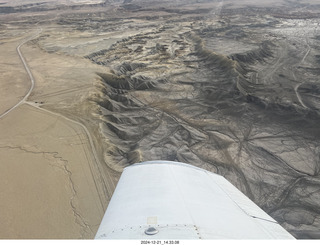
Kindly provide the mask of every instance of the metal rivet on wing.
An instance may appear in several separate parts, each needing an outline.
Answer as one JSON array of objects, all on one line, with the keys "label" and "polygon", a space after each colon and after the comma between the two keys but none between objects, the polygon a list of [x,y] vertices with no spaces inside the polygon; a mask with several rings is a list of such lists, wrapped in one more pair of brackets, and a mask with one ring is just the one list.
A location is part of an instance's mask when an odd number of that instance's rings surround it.
[{"label": "metal rivet on wing", "polygon": [[149,227],[149,228],[145,230],[145,234],[148,235],[154,235],[158,233],[159,232],[156,228],[152,227]]}]

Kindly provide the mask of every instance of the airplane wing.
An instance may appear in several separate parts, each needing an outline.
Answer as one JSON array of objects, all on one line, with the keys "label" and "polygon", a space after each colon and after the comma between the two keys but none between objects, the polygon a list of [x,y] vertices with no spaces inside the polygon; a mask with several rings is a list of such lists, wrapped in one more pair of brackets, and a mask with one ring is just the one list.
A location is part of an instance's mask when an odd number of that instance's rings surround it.
[{"label": "airplane wing", "polygon": [[97,239],[215,239],[295,239],[286,230],[223,177],[205,170],[184,163],[165,161],[150,161],[132,165],[124,169],[120,179],[95,237]]}]

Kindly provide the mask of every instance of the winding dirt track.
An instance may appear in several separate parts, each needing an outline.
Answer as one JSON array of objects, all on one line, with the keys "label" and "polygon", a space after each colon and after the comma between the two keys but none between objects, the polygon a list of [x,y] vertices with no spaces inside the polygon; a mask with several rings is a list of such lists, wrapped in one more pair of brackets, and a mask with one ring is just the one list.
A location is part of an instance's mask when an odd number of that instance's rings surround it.
[{"label": "winding dirt track", "polygon": [[[106,178],[102,176],[101,162],[100,161],[95,148],[92,137],[89,131],[85,125],[81,123],[66,117],[58,113],[53,112],[40,107],[34,103],[26,101],[32,92],[34,88],[35,84],[35,80],[25,58],[24,57],[20,49],[24,44],[38,37],[42,32],[42,28],[41,28],[37,33],[26,39],[19,44],[16,49],[18,54],[25,69],[30,79],[31,85],[29,90],[21,100],[17,104],[13,106],[5,112],[0,115],[0,119],[4,117],[21,105],[25,103],[37,109],[63,119],[76,125],[81,127],[88,139],[95,163],[94,166],[90,166],[91,169],[95,169],[93,176],[94,181],[99,195],[102,207],[106,207],[107,205],[106,201],[110,200],[112,194],[115,188],[115,184],[109,172],[105,172]],[[90,161],[88,164],[90,165]]]},{"label": "winding dirt track", "polygon": [[7,115],[9,113],[16,108],[26,101],[32,92],[34,88],[35,82],[34,78],[23,56],[20,49],[22,45],[23,45],[29,41],[39,36],[42,31],[42,28],[40,28],[40,29],[36,34],[25,40],[18,45],[16,49],[19,56],[30,79],[31,83],[30,89],[29,90],[25,96],[15,105],[9,109],[5,112],[0,115],[0,119]]}]

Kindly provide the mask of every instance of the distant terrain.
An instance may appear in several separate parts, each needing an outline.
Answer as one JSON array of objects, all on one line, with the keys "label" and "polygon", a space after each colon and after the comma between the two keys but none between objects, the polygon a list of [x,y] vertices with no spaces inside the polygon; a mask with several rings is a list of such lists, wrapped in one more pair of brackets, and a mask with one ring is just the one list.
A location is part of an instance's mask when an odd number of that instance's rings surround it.
[{"label": "distant terrain", "polygon": [[[0,115],[12,107],[25,95],[29,85],[29,80],[15,50],[22,40],[31,39],[22,46],[22,51],[35,79],[35,86],[27,103],[0,119],[0,132],[7,132],[0,144],[0,162],[14,162],[14,153],[9,160],[4,149],[45,152],[61,143],[55,132],[49,138],[47,133],[57,129],[58,125],[44,126],[40,135],[29,134],[30,140],[25,142],[23,131],[12,138],[7,129],[20,119],[17,110],[27,113],[28,105],[38,112],[51,114],[52,120],[39,118],[38,122],[61,120],[82,139],[79,144],[85,146],[88,165],[75,184],[76,191],[70,191],[72,209],[74,214],[64,217],[68,223],[74,221],[74,228],[70,229],[68,238],[92,238],[123,168],[137,162],[161,159],[189,163],[224,176],[297,238],[320,239],[320,213],[320,2],[313,0],[272,0],[266,1],[242,0],[182,0],[170,1],[140,0],[78,1],[74,0],[14,1],[0,0],[0,42],[1,60]],[[1,225],[0,238],[17,237],[23,221],[9,221],[9,216],[16,214],[3,201],[7,196],[1,196],[0,207],[7,211],[6,226]],[[44,235],[37,236],[35,231],[23,233],[22,238],[67,238],[62,231],[47,232],[48,226],[42,225]],[[101,206],[98,213],[92,214],[90,210],[92,206],[84,200],[92,191],[82,189],[84,179],[89,179],[95,194],[92,199]],[[67,174],[69,182],[78,177],[77,160],[74,160],[74,170]],[[61,161],[73,150],[74,137],[69,142]],[[35,124],[31,122],[25,125],[27,133]],[[49,154],[46,159],[58,158],[60,149],[57,154]],[[46,137],[53,142],[43,147]],[[77,190],[83,191],[75,202]],[[33,162],[31,158],[25,158],[25,162]]]}]

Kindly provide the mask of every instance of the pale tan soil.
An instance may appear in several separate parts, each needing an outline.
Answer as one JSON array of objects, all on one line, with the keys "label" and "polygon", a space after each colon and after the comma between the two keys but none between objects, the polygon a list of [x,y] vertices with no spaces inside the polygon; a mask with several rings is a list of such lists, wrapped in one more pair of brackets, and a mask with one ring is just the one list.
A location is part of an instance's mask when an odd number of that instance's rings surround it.
[{"label": "pale tan soil", "polygon": [[[9,238],[22,239],[93,238],[98,228],[115,186],[118,176],[102,180],[96,157],[93,152],[87,133],[82,125],[63,116],[59,113],[71,114],[76,117],[87,110],[86,106],[81,107],[81,103],[88,104],[86,98],[93,89],[97,77],[96,72],[105,70],[85,59],[69,57],[64,55],[49,54],[41,50],[36,46],[29,43],[23,46],[21,50],[35,79],[35,88],[28,100],[30,104],[23,104],[0,119],[0,217],[0,238]],[[30,89],[31,82],[16,51],[16,47],[25,39],[33,35],[39,30],[33,27],[28,30],[20,30],[20,36],[18,30],[5,32],[9,38],[1,40],[0,51],[6,58],[0,60],[1,66],[0,115],[18,103]],[[40,105],[44,107],[53,108],[54,113],[40,108]],[[105,188],[103,182],[109,182]]]},{"label": "pale tan soil", "polygon": [[82,129],[65,120],[51,115],[28,105],[22,105],[0,121],[0,132],[1,136],[0,151],[1,167],[0,190],[0,211],[0,238],[92,238],[97,229],[104,211],[102,204],[98,195],[89,162],[93,161],[86,137]]}]

